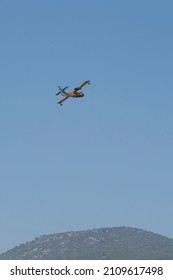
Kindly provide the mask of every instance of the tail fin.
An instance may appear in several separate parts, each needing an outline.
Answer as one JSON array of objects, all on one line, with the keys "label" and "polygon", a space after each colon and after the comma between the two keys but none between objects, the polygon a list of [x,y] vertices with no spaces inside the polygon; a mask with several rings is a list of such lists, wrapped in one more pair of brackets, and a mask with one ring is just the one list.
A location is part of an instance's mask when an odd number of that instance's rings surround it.
[{"label": "tail fin", "polygon": [[55,95],[58,95],[62,93],[66,94],[68,93],[64,90],[68,88],[68,86],[67,86],[62,89],[59,85],[58,87],[60,91]]}]

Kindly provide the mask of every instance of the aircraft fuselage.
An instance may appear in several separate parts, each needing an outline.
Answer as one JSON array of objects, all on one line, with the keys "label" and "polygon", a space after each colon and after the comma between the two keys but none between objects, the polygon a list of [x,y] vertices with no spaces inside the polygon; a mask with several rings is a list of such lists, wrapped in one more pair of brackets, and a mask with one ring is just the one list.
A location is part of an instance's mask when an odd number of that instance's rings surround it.
[{"label": "aircraft fuselage", "polygon": [[71,92],[69,92],[65,94],[66,93],[61,93],[63,94],[61,95],[66,97],[67,96],[77,98],[85,96],[84,95],[82,92],[76,91],[77,92],[73,91]]}]

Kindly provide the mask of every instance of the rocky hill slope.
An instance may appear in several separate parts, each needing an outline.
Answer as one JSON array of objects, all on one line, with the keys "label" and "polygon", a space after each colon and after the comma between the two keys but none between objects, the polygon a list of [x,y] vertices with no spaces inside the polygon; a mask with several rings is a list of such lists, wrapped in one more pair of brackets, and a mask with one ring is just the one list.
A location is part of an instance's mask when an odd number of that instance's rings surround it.
[{"label": "rocky hill slope", "polygon": [[114,259],[167,259],[173,259],[173,239],[139,229],[122,226],[124,227],[103,228],[81,231],[75,231],[45,235],[25,244],[22,244],[4,253],[0,254],[0,259],[3,260],[12,259],[10,260],[21,259],[19,260],[25,259],[29,260],[50,259],[54,260],[67,259],[105,259],[109,260]]}]

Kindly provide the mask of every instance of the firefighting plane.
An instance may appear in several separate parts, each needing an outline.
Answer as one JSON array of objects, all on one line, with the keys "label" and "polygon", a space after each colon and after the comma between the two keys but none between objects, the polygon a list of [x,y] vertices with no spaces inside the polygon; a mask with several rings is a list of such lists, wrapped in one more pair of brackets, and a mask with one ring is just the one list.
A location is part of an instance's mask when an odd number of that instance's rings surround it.
[{"label": "firefighting plane", "polygon": [[69,92],[64,91],[69,87],[67,86],[63,88],[62,89],[59,85],[58,87],[60,91],[55,95],[57,95],[61,94],[64,98],[60,100],[57,104],[61,105],[60,106],[64,105],[62,103],[67,99],[71,97],[77,98],[85,96],[84,95],[84,94],[81,90],[85,85],[90,84],[90,81],[89,80],[84,82],[78,87],[74,88],[74,90]]}]

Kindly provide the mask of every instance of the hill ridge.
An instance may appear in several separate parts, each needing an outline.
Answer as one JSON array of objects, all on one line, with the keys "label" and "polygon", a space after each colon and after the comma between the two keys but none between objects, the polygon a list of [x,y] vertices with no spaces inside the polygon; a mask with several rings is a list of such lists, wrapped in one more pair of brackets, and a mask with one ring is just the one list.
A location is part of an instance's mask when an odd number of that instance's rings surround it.
[{"label": "hill ridge", "polygon": [[80,231],[70,231],[45,235],[36,238],[32,241],[18,246],[1,254],[0,255],[0,259],[30,259],[28,260],[37,259],[86,259],[173,259],[173,239],[141,229],[127,226],[122,226],[120,227],[105,227]]}]

